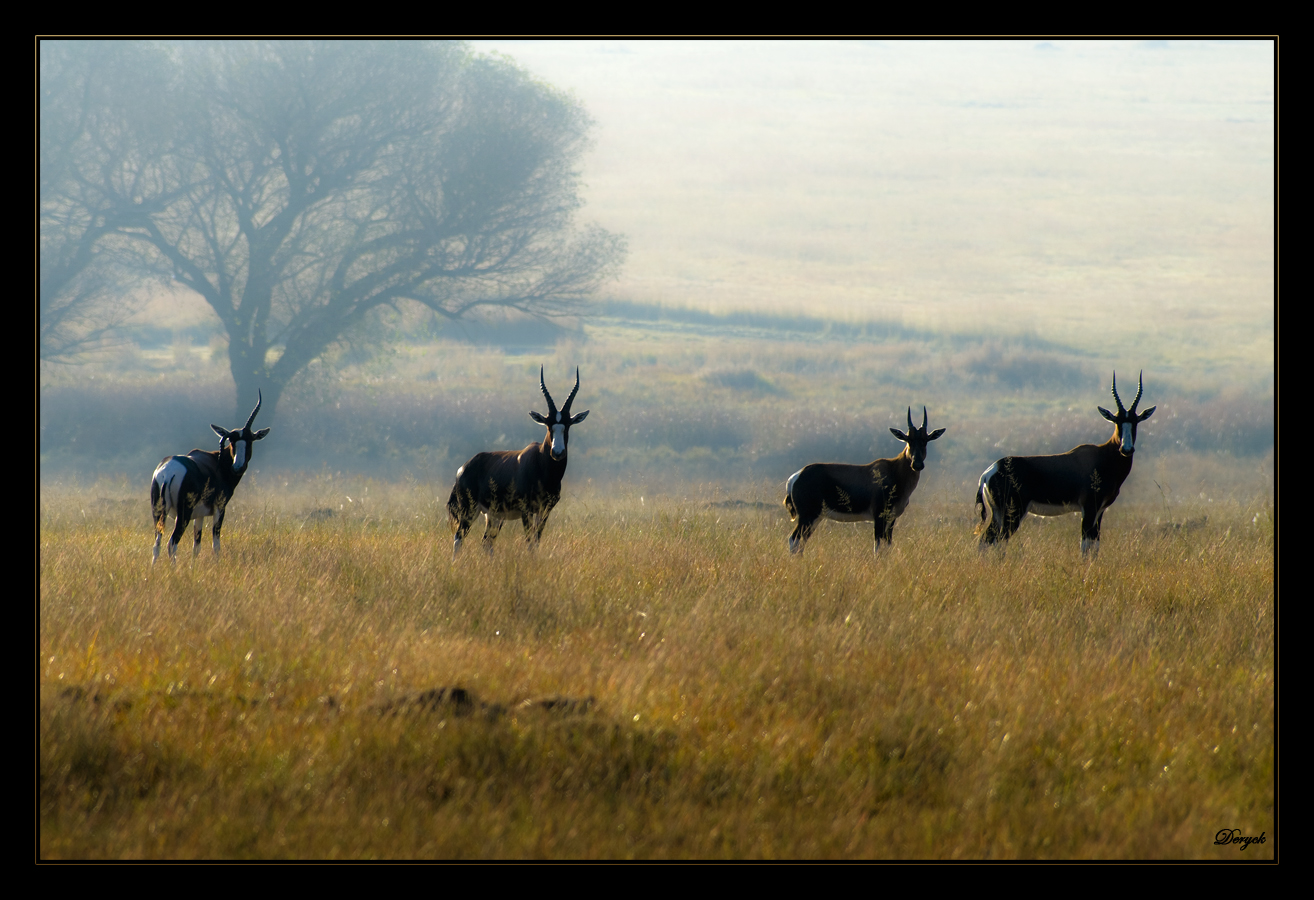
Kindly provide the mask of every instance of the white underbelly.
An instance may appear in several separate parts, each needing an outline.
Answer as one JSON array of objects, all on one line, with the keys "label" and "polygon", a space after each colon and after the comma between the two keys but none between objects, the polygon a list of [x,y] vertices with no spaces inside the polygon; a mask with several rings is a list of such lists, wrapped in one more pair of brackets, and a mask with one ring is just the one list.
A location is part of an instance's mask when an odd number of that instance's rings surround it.
[{"label": "white underbelly", "polygon": [[505,508],[493,509],[479,504],[478,509],[487,519],[510,520],[519,520],[522,516],[521,510],[516,509],[511,509]]},{"label": "white underbelly", "polygon": [[1082,511],[1082,507],[1077,503],[1059,504],[1046,504],[1033,501],[1028,505],[1027,513],[1043,517],[1059,516]]},{"label": "white underbelly", "polygon": [[829,519],[842,522],[874,521],[874,516],[870,510],[860,513],[843,512],[834,510],[823,506],[822,512],[822,516]]}]

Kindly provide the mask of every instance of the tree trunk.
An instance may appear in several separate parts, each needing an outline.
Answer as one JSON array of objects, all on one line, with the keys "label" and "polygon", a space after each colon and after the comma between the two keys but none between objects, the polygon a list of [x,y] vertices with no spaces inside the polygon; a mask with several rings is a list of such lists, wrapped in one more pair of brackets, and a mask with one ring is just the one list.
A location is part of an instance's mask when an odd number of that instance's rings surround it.
[{"label": "tree trunk", "polygon": [[263,420],[275,410],[287,383],[271,375],[263,365],[253,365],[251,348],[239,344],[235,341],[230,341],[230,366],[235,384],[235,422],[244,423],[259,398],[261,403],[260,414]]}]

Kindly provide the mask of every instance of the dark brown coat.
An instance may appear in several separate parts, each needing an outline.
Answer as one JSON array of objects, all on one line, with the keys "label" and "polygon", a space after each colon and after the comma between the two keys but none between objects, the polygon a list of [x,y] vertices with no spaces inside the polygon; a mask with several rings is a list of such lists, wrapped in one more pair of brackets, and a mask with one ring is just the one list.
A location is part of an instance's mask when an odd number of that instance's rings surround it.
[{"label": "dark brown coat", "polygon": [[220,553],[220,536],[227,505],[252,459],[252,443],[266,437],[271,429],[252,431],[251,426],[262,402],[262,397],[258,392],[258,401],[243,428],[231,431],[212,424],[211,429],[222,438],[219,451],[192,450],[189,454],[165,457],[154,472],[151,484],[152,515],[156,533],[153,554],[153,564],[158,558],[162,536],[168,515],[176,516],[176,524],[168,546],[169,560],[176,561],[176,549],[190,521],[195,520],[194,556],[198,553],[204,518],[213,515],[213,548],[217,557]]},{"label": "dark brown coat", "polygon": [[545,386],[541,368],[540,386],[550,408],[547,416],[531,411],[530,418],[547,428],[544,439],[519,451],[488,451],[478,453],[459,469],[446,507],[455,526],[454,559],[476,516],[484,514],[486,525],[483,540],[485,548],[491,554],[492,544],[506,519],[521,519],[531,547],[539,542],[549,514],[559,500],[566,466],[569,428],[586,419],[589,409],[572,417],[569,409],[579,387],[578,367],[576,383],[562,409],[557,409]]},{"label": "dark brown coat", "polygon": [[1124,408],[1117,393],[1115,372],[1112,390],[1118,409],[1117,414],[1097,406],[1102,416],[1116,426],[1111,438],[1100,445],[1084,444],[1064,453],[1038,456],[1012,456],[999,459],[984,472],[979,480],[975,503],[981,507],[981,547],[1010,539],[1026,515],[1053,516],[1081,512],[1081,551],[1083,556],[1098,553],[1102,516],[1117,497],[1132,468],[1138,424],[1151,416],[1157,406],[1139,414],[1135,411],[1142,393],[1143,380],[1130,410]]},{"label": "dark brown coat", "polygon": [[924,407],[923,427],[913,427],[910,408],[908,414],[909,430],[907,434],[891,427],[890,432],[907,445],[894,459],[878,459],[866,465],[827,463],[807,465],[788,479],[784,505],[797,524],[788,541],[791,552],[801,553],[817,522],[823,517],[845,522],[870,521],[874,523],[875,550],[879,550],[882,541],[890,544],[895,520],[904,512],[924,466],[928,443],[940,437],[946,429],[927,434],[927,415]]}]

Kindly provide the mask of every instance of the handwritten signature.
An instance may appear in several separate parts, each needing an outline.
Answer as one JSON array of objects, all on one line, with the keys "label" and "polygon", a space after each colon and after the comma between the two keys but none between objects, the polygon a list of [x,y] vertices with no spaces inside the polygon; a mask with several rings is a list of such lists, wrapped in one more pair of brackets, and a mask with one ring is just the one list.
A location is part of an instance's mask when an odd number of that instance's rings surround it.
[{"label": "handwritten signature", "polygon": [[1241,844],[1241,851],[1245,851],[1251,843],[1266,844],[1266,832],[1261,832],[1260,836],[1245,836],[1240,833],[1240,829],[1222,829],[1215,834],[1214,845]]}]

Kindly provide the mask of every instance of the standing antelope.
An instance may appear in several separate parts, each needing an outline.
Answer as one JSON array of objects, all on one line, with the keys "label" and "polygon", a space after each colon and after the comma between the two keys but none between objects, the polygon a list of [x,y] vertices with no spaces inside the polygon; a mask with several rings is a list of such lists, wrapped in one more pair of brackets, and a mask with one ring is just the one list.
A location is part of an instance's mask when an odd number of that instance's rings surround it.
[{"label": "standing antelope", "polygon": [[788,478],[784,506],[798,523],[788,541],[791,553],[801,553],[817,522],[822,516],[843,522],[874,521],[875,550],[879,551],[882,540],[890,544],[895,520],[904,512],[924,466],[928,443],[944,434],[944,428],[928,433],[926,407],[921,429],[914,427],[908,408],[908,434],[891,427],[890,432],[907,446],[894,459],[878,459],[867,465],[829,464],[810,464]]},{"label": "standing antelope", "polygon": [[242,429],[230,431],[213,424],[210,428],[221,437],[220,450],[214,451],[192,450],[189,454],[170,456],[163,459],[153,474],[151,486],[151,505],[156,534],[152,563],[157,562],[166,519],[171,514],[176,516],[176,525],[167,548],[171,562],[176,560],[176,550],[190,520],[195,519],[194,557],[199,551],[203,522],[206,516],[214,516],[212,529],[214,553],[220,554],[220,534],[227,506],[251,459],[253,442],[265,438],[272,429],[266,428],[254,433],[251,426],[262,404],[262,396],[258,390],[258,401]]},{"label": "standing antelope", "polygon": [[1101,415],[1116,426],[1109,440],[1100,445],[1084,444],[1062,454],[1025,457],[1006,457],[996,461],[981,475],[975,502],[981,506],[982,533],[979,547],[1009,539],[1027,513],[1044,517],[1078,512],[1082,514],[1080,547],[1083,556],[1098,554],[1102,514],[1118,497],[1121,486],[1131,471],[1138,423],[1151,417],[1157,406],[1138,414],[1136,409],[1143,392],[1143,371],[1138,382],[1138,391],[1129,411],[1124,408],[1117,392],[1115,371],[1112,384],[1112,393],[1117,405],[1117,415],[1102,407],[1096,407]]},{"label": "standing antelope", "polygon": [[530,547],[537,545],[551,511],[560,499],[562,479],[567,465],[567,440],[570,427],[580,423],[588,416],[589,410],[572,417],[569,410],[579,388],[579,371],[577,366],[576,382],[563,407],[558,411],[545,385],[541,366],[540,387],[548,405],[547,417],[531,410],[530,418],[547,428],[542,443],[529,445],[520,451],[491,451],[478,453],[459,469],[447,505],[449,515],[455,524],[454,559],[476,516],[481,513],[485,516],[484,547],[491,555],[493,543],[505,520],[518,518],[522,521]]}]

